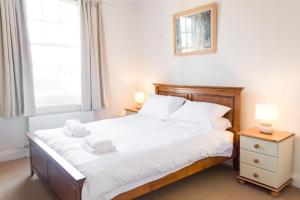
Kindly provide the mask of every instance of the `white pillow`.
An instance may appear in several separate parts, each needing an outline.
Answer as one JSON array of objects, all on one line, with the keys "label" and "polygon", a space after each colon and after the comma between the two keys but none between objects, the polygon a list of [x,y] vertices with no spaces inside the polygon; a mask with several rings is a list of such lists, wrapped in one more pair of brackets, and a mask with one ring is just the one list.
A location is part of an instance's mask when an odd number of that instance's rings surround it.
[{"label": "white pillow", "polygon": [[169,117],[170,120],[183,121],[196,123],[200,123],[205,119],[209,119],[209,120],[212,124],[218,119],[222,117],[229,111],[232,109],[230,108],[222,105],[204,102],[185,101],[187,102],[182,106],[173,114]]},{"label": "white pillow", "polygon": [[151,95],[147,100],[142,108],[138,113],[146,116],[161,119],[163,120],[166,119],[180,107],[186,100],[185,98],[179,97],[170,96],[156,95]]},{"label": "white pillow", "polygon": [[216,130],[220,130],[224,131],[232,127],[232,125],[229,119],[223,117],[218,119],[214,122],[214,125],[213,125]]}]

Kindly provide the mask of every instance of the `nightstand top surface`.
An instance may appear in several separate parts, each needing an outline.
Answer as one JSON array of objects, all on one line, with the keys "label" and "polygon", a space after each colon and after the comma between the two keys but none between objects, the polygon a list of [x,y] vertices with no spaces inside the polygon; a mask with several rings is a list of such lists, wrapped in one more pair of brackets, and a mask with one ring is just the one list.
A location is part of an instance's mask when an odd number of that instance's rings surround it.
[{"label": "nightstand top surface", "polygon": [[135,112],[137,113],[140,109],[134,108],[136,107],[133,107],[129,108],[124,108],[126,111]]},{"label": "nightstand top surface", "polygon": [[261,139],[274,142],[280,142],[293,136],[294,136],[294,133],[287,132],[274,130],[275,131],[271,134],[266,134],[262,133],[256,128],[250,128],[252,129],[247,129],[239,132],[240,135],[254,138]]}]

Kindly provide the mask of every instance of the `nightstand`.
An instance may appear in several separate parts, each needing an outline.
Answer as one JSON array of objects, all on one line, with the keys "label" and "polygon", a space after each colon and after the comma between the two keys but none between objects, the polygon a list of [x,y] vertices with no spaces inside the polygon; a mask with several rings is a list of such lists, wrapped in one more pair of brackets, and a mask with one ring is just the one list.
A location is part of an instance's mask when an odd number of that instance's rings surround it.
[{"label": "nightstand", "polygon": [[140,109],[134,108],[124,108],[124,109],[126,113],[126,115],[136,114],[139,110]]},{"label": "nightstand", "polygon": [[246,182],[252,183],[268,189],[270,190],[270,194],[274,197],[277,197],[281,194],[279,192],[285,187],[291,184],[292,170],[293,146],[294,133],[278,131],[274,131],[272,135],[264,134],[259,132],[255,127],[251,129],[245,130],[240,132],[240,174],[237,178],[239,182],[243,184]]}]

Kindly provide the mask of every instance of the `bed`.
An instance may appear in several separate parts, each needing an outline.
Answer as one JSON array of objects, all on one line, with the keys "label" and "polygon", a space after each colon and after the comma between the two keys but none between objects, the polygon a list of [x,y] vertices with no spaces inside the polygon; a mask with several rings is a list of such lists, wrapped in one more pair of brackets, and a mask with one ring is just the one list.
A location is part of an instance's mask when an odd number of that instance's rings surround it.
[{"label": "bed", "polygon": [[[238,135],[240,119],[240,96],[243,88],[231,87],[212,87],[190,86],[181,86],[161,84],[154,84],[156,94],[162,95],[166,95],[183,97],[192,101],[202,101],[215,103],[227,106],[233,109],[224,116],[231,121],[232,127],[229,131],[233,132],[232,147],[230,154],[225,155],[217,154],[211,157],[196,157],[188,162],[172,171],[162,172],[156,177],[149,177],[148,179],[124,188],[114,195],[112,199],[132,199],[193,174],[232,158],[233,162],[234,168],[238,170],[238,152],[239,140]],[[78,167],[74,163],[57,153],[57,149],[52,147],[39,137],[32,133],[26,133],[30,141],[31,165],[31,173],[39,175],[39,177],[60,200],[76,200],[87,199],[84,194],[86,189],[86,185],[92,180],[86,180],[87,177],[83,175],[82,170],[78,170]],[[132,116],[125,119],[128,120],[137,120]],[[84,165],[85,168],[93,166],[91,165]],[[160,160],[167,160],[165,156]],[[138,157],[135,159],[143,159]],[[183,142],[182,146],[186,145]],[[101,182],[96,183],[101,185]],[[176,148],[181,148],[177,146]],[[94,188],[95,191],[95,183]]]}]

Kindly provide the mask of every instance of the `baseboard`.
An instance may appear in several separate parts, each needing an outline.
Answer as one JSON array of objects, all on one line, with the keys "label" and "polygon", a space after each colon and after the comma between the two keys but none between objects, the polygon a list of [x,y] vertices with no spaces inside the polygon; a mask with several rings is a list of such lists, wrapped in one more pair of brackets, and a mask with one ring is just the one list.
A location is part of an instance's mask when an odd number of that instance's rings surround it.
[{"label": "baseboard", "polygon": [[298,174],[294,173],[293,176],[293,180],[292,185],[295,187],[300,188],[300,174]]},{"label": "baseboard", "polygon": [[28,153],[27,152],[27,148],[16,148],[18,149],[13,149],[5,151],[0,152],[0,162],[4,162],[12,160],[14,160],[26,157]]}]

